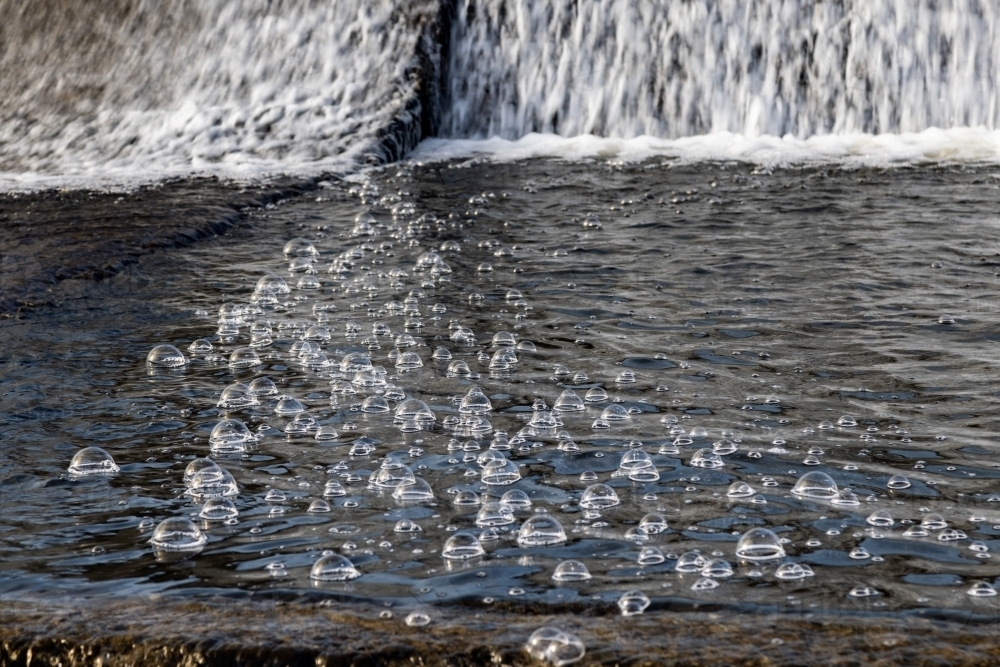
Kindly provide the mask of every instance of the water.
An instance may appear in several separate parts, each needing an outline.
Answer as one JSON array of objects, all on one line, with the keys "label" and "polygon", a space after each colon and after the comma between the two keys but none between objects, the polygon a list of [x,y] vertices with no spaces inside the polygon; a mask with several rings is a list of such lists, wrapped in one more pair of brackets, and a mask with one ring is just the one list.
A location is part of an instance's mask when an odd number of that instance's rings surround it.
[{"label": "water", "polygon": [[[83,301],[4,323],[4,596],[100,591],[109,595],[299,592],[411,609],[494,599],[545,608],[553,604],[616,605],[631,590],[649,598],[648,615],[672,599],[749,610],[775,604],[831,612],[988,609],[996,583],[997,469],[989,418],[996,373],[983,354],[995,328],[996,267],[987,244],[998,184],[989,167],[896,170],[762,169],[748,165],[529,161],[510,164],[470,161],[395,166],[253,214],[239,234],[157,257],[91,288]],[[252,312],[259,278],[288,270],[283,248],[293,236],[311,239],[320,289],[296,289]],[[85,446],[104,448],[119,469],[116,474],[74,475],[68,469]],[[210,340],[212,352],[188,352],[179,367],[147,364],[148,353],[162,344],[186,351],[195,340]],[[312,341],[331,365],[304,364],[301,338],[319,321],[330,334]],[[154,528],[166,521],[193,522],[198,532],[171,530],[185,545],[157,547]],[[375,236],[352,236],[353,218],[365,210],[375,216]],[[224,319],[240,311],[239,331],[227,341],[215,331],[221,305]],[[248,347],[254,321],[271,328],[272,344]],[[417,354],[422,367],[399,368],[405,353]],[[941,218],[950,222],[948,246],[938,241]],[[478,376],[448,374],[457,359]],[[420,258],[434,250],[440,259],[419,271]],[[503,349],[512,353],[502,368],[490,368]],[[393,218],[401,201],[413,212]],[[592,213],[602,227],[581,224]]]}]

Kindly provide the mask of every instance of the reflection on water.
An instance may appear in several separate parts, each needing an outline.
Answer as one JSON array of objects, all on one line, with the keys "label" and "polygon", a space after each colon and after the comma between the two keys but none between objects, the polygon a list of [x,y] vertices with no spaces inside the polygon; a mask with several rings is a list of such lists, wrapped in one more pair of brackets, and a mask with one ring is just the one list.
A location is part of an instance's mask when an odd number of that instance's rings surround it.
[{"label": "reflection on water", "polygon": [[[414,607],[406,623],[421,625],[431,604],[616,605],[622,614],[652,613],[671,604],[837,610],[943,608],[989,612],[996,603],[1000,525],[995,400],[997,252],[991,244],[998,180],[975,169],[872,171],[813,169],[766,172],[743,166],[525,162],[498,166],[478,161],[393,167],[251,215],[252,223],[226,238],[151,259],[61,308],[4,324],[0,543],[5,563],[0,594],[55,592],[299,593]],[[538,652],[576,649],[573,640],[544,636]]]}]

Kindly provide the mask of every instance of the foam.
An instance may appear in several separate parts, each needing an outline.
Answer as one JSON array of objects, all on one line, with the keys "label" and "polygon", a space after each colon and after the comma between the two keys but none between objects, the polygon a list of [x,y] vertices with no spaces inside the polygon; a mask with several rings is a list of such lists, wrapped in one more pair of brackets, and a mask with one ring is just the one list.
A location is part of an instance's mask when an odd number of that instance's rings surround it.
[{"label": "foam", "polygon": [[533,133],[516,140],[495,137],[483,140],[434,138],[423,141],[409,157],[417,163],[477,158],[506,162],[535,158],[551,158],[570,161],[595,160],[634,162],[656,159],[685,162],[718,161],[738,161],[774,167],[816,164],[830,164],[848,167],[893,167],[980,163],[985,164],[1000,164],[1000,131],[976,128],[930,129],[915,133],[822,135],[805,138],[767,136],[752,137],[726,132],[674,139],[644,136],[628,139],[608,138],[586,135],[571,137]]}]

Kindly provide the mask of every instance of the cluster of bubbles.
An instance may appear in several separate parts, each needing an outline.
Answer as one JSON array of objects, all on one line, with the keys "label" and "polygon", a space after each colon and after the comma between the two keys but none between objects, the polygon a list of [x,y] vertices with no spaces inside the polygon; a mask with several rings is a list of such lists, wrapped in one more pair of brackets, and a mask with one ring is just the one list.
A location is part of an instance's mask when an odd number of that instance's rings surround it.
[{"label": "cluster of bubbles", "polygon": [[[547,358],[546,346],[524,338],[535,312],[529,287],[479,287],[483,275],[495,281],[515,250],[489,239],[477,246],[497,262],[466,266],[459,242],[451,238],[428,250],[427,238],[456,233],[455,220],[417,214],[405,197],[377,200],[393,214],[391,222],[379,222],[370,212],[358,215],[344,245],[294,238],[282,248],[285,271],[263,274],[244,300],[220,305],[216,330],[187,344],[184,351],[169,343],[154,346],[145,363],[154,377],[183,377],[204,368],[229,370],[214,406],[220,417],[178,481],[197,511],[162,519],[148,540],[155,551],[195,553],[226,536],[213,527],[239,525],[242,506],[255,502],[243,496],[244,462],[259,454],[327,460],[314,468],[319,485],[302,476],[298,488],[270,487],[260,500],[271,518],[282,518],[302,497],[308,500],[307,514],[330,520],[328,543],[312,551],[308,577],[313,586],[341,585],[364,577],[374,549],[410,548],[411,557],[425,564],[432,556],[448,569],[474,568],[512,554],[530,564],[552,562],[545,575],[556,586],[588,586],[608,576],[590,569],[607,560],[566,550],[584,537],[612,538],[624,544],[639,576],[664,583],[670,573],[694,596],[737,582],[821,579],[808,555],[859,517],[866,523],[845,555],[855,562],[881,560],[859,543],[899,528],[899,538],[957,542],[969,537],[929,510],[920,521],[894,519],[884,504],[913,486],[903,475],[887,476],[878,492],[839,485],[828,472],[790,470],[791,486],[765,473],[740,473],[766,457],[787,453],[783,439],[763,446],[748,446],[736,429],[690,426],[665,410],[654,435],[642,434],[657,406],[635,386],[643,378],[633,370],[615,370],[612,381],[602,383]],[[671,548],[710,534],[689,524],[686,505],[664,500],[665,491],[696,492],[700,482],[720,489],[713,499],[739,521],[725,522],[729,536],[686,549]],[[533,634],[526,647],[532,656],[561,666],[584,656],[583,642],[561,629],[546,627]],[[357,543],[343,521],[375,520],[389,509],[406,510],[385,539],[370,538],[371,550]],[[90,446],[77,453],[68,470],[74,476],[122,474],[108,452]],[[616,590],[617,607],[624,616],[643,614],[652,603],[649,587],[629,585]],[[780,523],[774,506],[791,506],[817,520],[794,527]],[[877,598],[885,593],[864,579],[843,593],[850,599]],[[835,423],[822,421],[808,432],[865,428],[847,414]],[[994,586],[982,580],[967,590],[969,597],[996,596]],[[815,446],[801,462],[804,467],[823,464],[824,450]],[[581,223],[588,234],[603,229],[593,215]],[[991,556],[983,541],[969,545],[977,558]],[[430,622],[425,612],[413,612],[409,625]],[[828,518],[834,512],[849,512],[847,523]],[[481,330],[492,309],[497,327]],[[284,577],[286,569],[278,562],[271,574]],[[658,354],[647,362],[666,364],[666,355]],[[667,397],[668,387],[658,383],[654,391]],[[360,193],[371,202],[371,185]]]}]

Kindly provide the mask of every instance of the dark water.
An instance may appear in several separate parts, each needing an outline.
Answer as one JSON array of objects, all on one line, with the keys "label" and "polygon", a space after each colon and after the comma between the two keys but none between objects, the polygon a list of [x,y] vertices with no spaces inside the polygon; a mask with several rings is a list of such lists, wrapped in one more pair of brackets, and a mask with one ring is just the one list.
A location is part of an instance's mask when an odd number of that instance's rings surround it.
[{"label": "dark water", "polygon": [[[1000,525],[995,400],[1000,383],[991,350],[996,340],[997,247],[991,242],[999,182],[993,168],[858,170],[811,168],[768,171],[741,164],[575,163],[536,160],[509,164],[482,162],[399,165],[247,213],[246,221],[226,236],[168,253],[155,254],[54,308],[40,308],[21,321],[3,321],[0,474],[0,594],[11,600],[49,595],[277,595],[385,604],[405,614],[466,605],[555,610],[611,609],[625,591],[641,591],[653,601],[647,613],[698,608],[957,613],[992,619],[997,599],[968,594],[977,582],[997,586]],[[246,455],[216,457],[239,484],[237,523],[202,522],[182,478],[190,460],[208,455],[211,429],[225,417],[242,419],[260,438]],[[362,350],[386,370],[386,382],[427,403],[437,416],[433,428],[404,433],[392,415],[361,412],[362,401],[385,388],[336,393],[341,357]],[[291,419],[274,414],[275,396],[242,411],[215,407],[225,386],[264,375],[340,436],[331,442],[282,432]],[[526,493],[533,504],[481,543],[486,555],[466,561],[441,557],[452,535],[481,535],[476,505],[454,506],[459,491],[493,502],[512,488]],[[235,341],[213,339],[222,303],[249,304],[258,277],[283,273],[292,293],[248,316]],[[405,504],[367,486],[386,459],[404,463],[433,488],[434,501]],[[210,337],[221,355],[250,342],[250,320],[271,325],[273,345],[257,348],[263,365],[243,371],[186,350],[194,339]],[[201,524],[209,543],[198,553],[157,554],[149,543],[152,527],[166,518],[186,516]],[[541,399],[549,410],[567,387],[582,397],[595,386],[609,394],[578,412],[563,412],[559,429],[523,431]],[[504,430],[520,480],[508,486],[485,486],[477,460]],[[745,563],[734,553],[740,533],[764,526],[786,540],[783,560]],[[790,492],[800,475],[823,471],[857,496],[854,506],[797,497]],[[296,236],[316,244],[318,289],[298,289],[281,248]],[[335,370],[306,369],[289,348],[319,318],[332,334],[322,345]],[[117,476],[73,478],[66,472],[75,453],[87,445],[105,448],[121,468]],[[566,543],[533,548],[515,540],[525,519],[547,512],[565,528]],[[347,556],[362,575],[345,583],[315,583],[309,571],[325,549]],[[488,433],[473,434],[473,422],[458,423],[460,399],[475,384],[492,402]],[[717,578],[675,571],[679,556],[697,550],[732,567],[732,576]],[[535,344],[504,371],[489,368],[499,330]],[[630,450],[648,453],[660,479],[638,483],[615,473]],[[159,344],[174,344],[192,359],[181,371],[149,369],[145,355]],[[579,507],[583,490],[598,481],[610,485],[621,504],[599,511]],[[424,367],[406,373],[395,368],[394,339],[411,333]],[[735,444],[718,469],[691,466],[697,451],[724,440]],[[586,564],[592,579],[559,585],[551,579],[557,564],[570,558]],[[443,345],[479,377],[454,377],[430,354]],[[326,498],[331,512],[308,512],[330,479],[342,483],[346,495]],[[661,514],[669,528],[644,540],[634,530],[649,513]],[[790,581],[775,577],[780,563],[808,566],[814,575]],[[451,270],[419,270],[418,257],[435,248]],[[415,291],[419,316],[385,308]],[[626,417],[603,428],[598,421],[608,406],[621,406]],[[451,339],[453,321],[474,331],[474,345]],[[865,520],[879,509],[890,513],[894,525],[879,528]],[[643,547],[658,548],[663,562],[639,565]],[[358,236],[354,219],[365,211],[378,222]],[[728,498],[731,483],[743,481],[756,496]],[[375,448],[368,456],[349,453],[362,437]],[[393,531],[404,518],[421,526],[419,534]],[[947,525],[912,531],[934,513]],[[905,475],[908,488],[887,488],[893,475]],[[855,417],[857,426],[835,426],[844,414]],[[392,335],[372,335],[375,324],[386,324]]]}]

